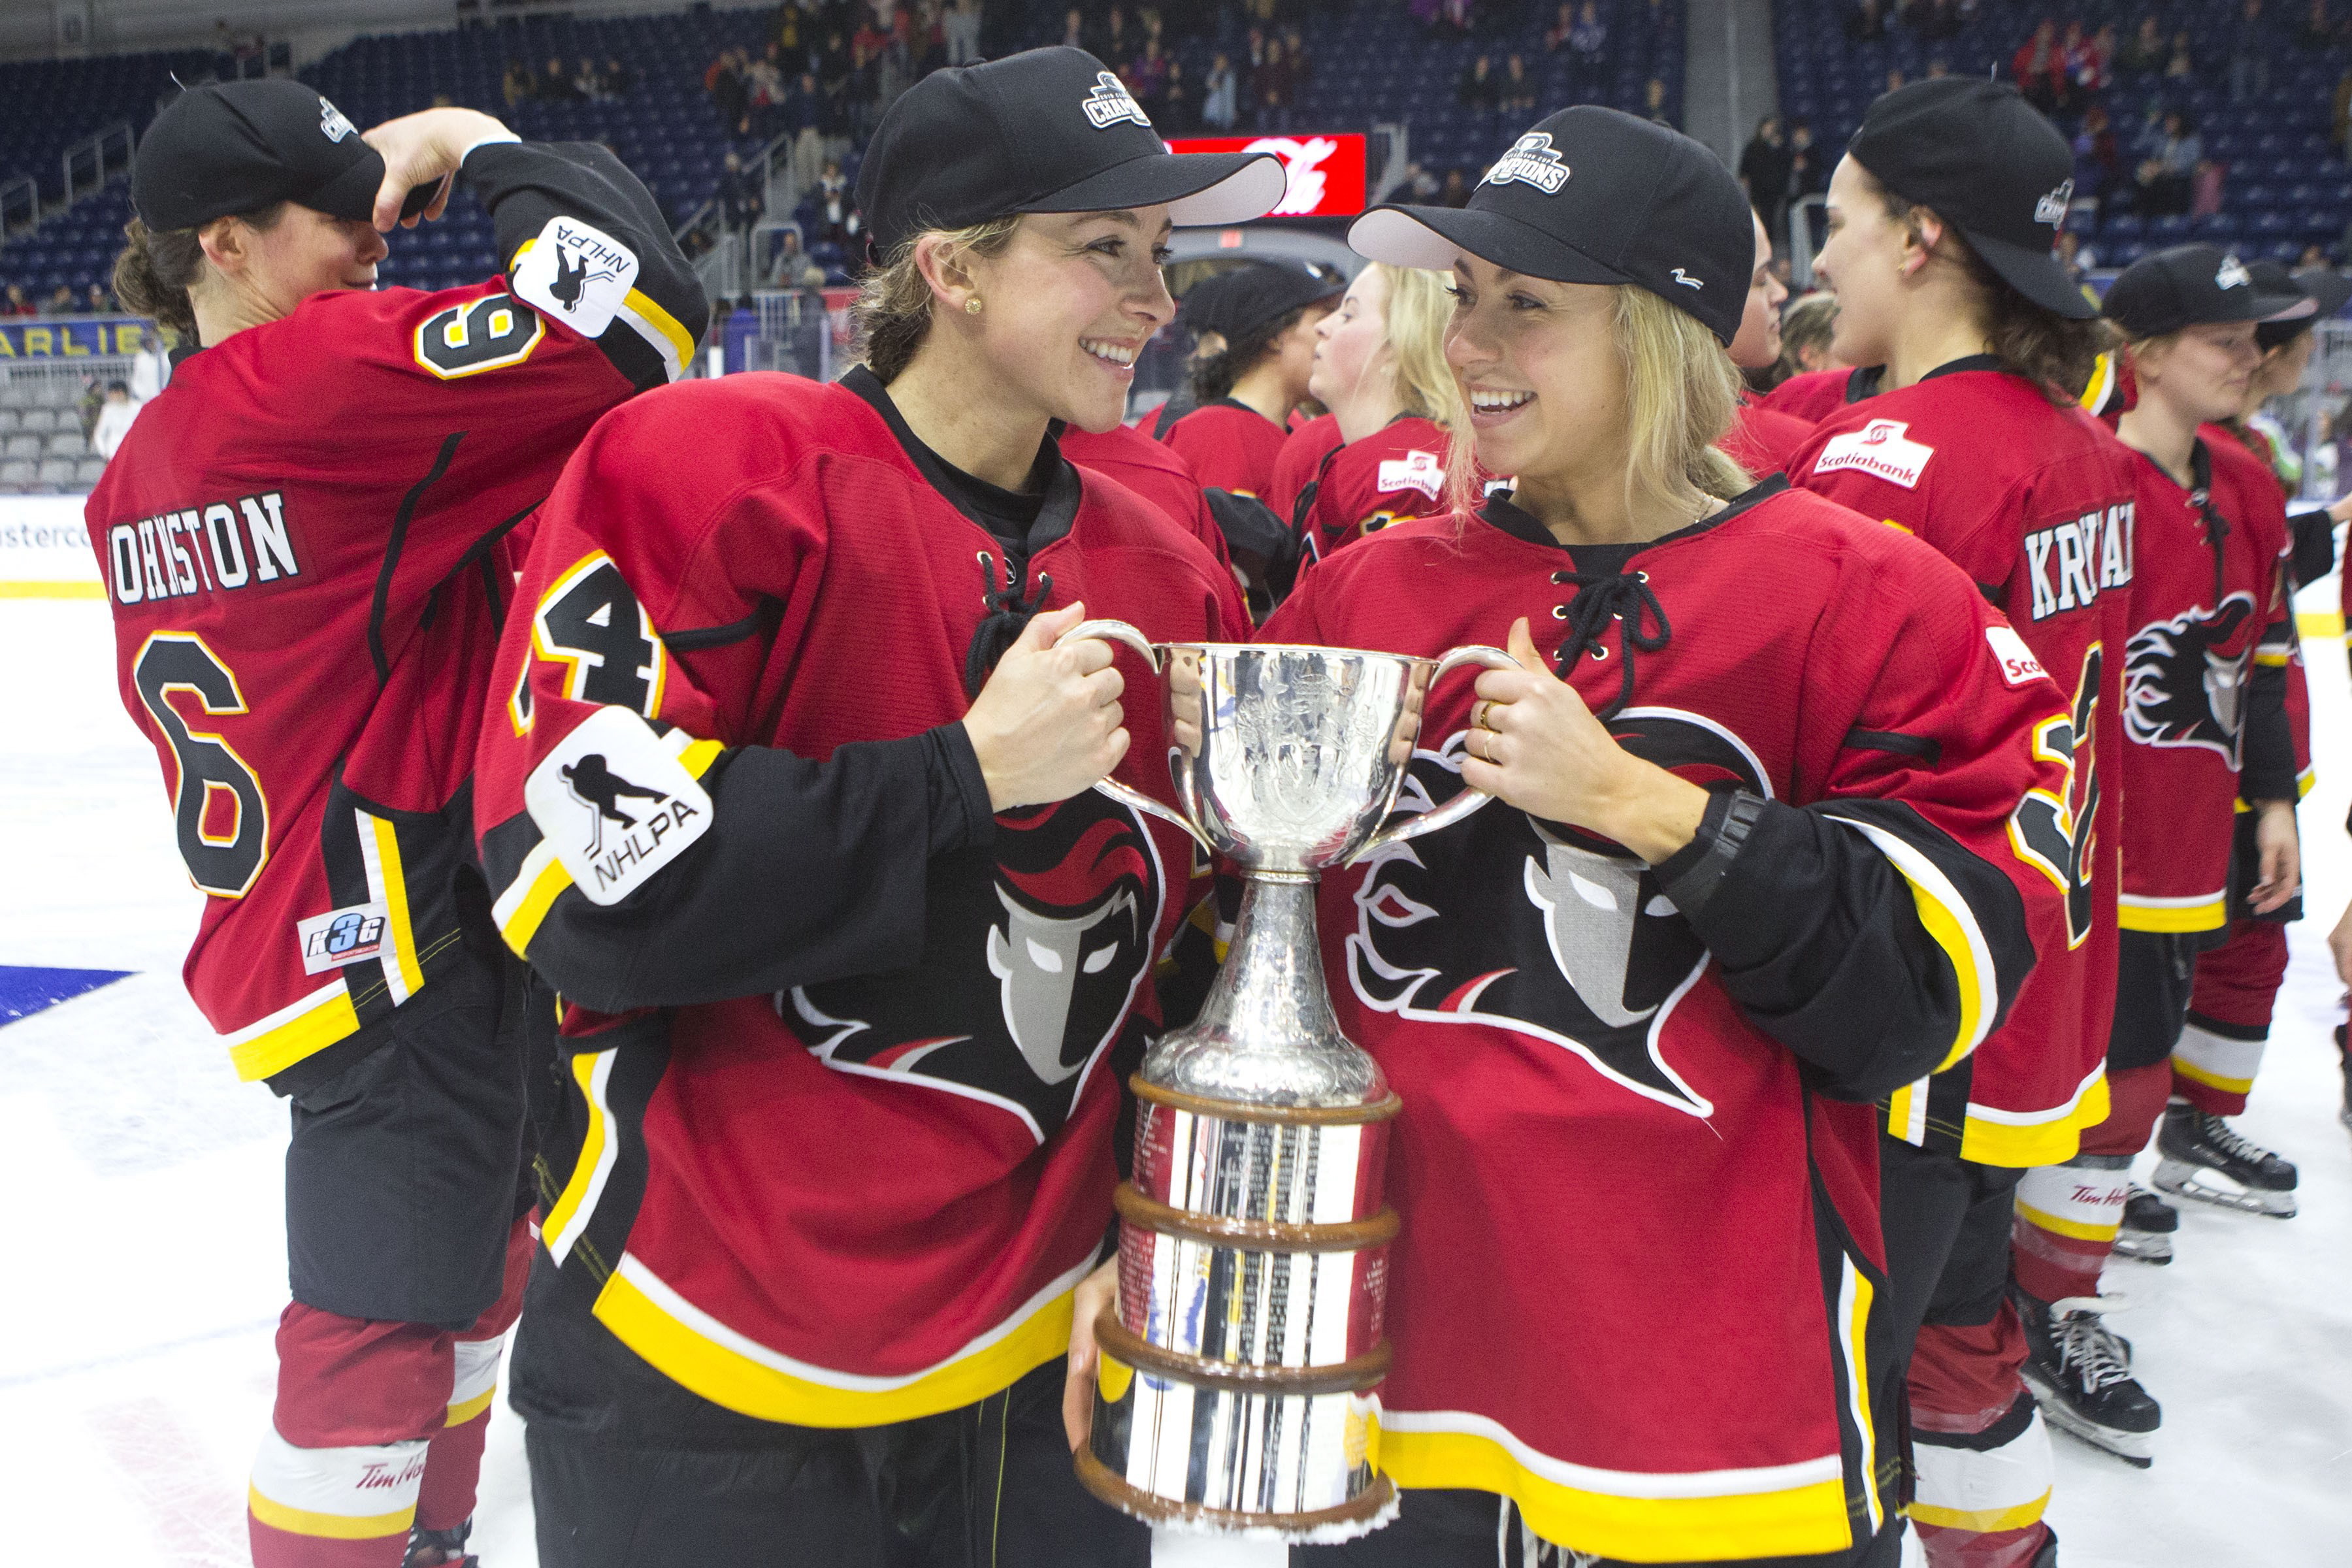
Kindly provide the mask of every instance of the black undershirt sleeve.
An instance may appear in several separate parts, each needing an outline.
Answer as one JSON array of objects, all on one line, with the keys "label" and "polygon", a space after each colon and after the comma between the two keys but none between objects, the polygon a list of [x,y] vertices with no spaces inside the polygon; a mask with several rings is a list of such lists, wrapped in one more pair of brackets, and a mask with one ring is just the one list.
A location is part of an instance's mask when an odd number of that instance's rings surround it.
[{"label": "black undershirt sleeve", "polygon": [[702,777],[715,808],[711,826],[696,844],[625,900],[598,907],[573,890],[558,897],[529,946],[530,962],[572,1002],[605,1013],[715,1002],[903,967],[918,957],[925,926],[927,870],[933,857],[990,843],[993,823],[986,785],[962,725],[953,722],[904,740],[847,743],[821,763],[771,747],[740,747],[720,757]]},{"label": "black undershirt sleeve", "polygon": [[1713,953],[1724,988],[1751,1021],[1820,1073],[1823,1090],[1838,1098],[1868,1100],[1931,1072],[1949,1052],[1958,1026],[1960,1003],[1948,963],[1922,924],[1906,881],[1863,834],[1822,814],[1837,802],[1801,808],[1737,791],[1717,792],[1694,843],[1655,868],[1662,886]]},{"label": "black undershirt sleeve", "polygon": [[2285,708],[2288,668],[2284,662],[2273,663],[2255,663],[2248,682],[2240,795],[2246,802],[2284,801],[2292,803],[2298,798],[2298,781],[2292,731]]},{"label": "black undershirt sleeve", "polygon": [[2323,579],[2335,569],[2334,521],[2326,509],[2315,509],[2293,515],[2287,519],[2291,547],[2288,569],[2295,585],[2308,585]]}]

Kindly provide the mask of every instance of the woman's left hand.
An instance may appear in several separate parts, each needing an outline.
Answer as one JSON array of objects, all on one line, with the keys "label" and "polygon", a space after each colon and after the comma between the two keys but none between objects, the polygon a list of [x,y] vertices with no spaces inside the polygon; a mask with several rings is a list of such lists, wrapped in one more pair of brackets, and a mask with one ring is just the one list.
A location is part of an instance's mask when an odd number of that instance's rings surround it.
[{"label": "woman's left hand", "polygon": [[1465,782],[1541,819],[1565,823],[1612,839],[1654,866],[1692,842],[1709,798],[1702,788],[1623,750],[1571,687],[1549,672],[1549,661],[1534,647],[1527,618],[1513,624],[1507,649],[1522,668],[1486,670],[1478,677],[1463,773]]},{"label": "woman's left hand", "polygon": [[1066,1431],[1073,1453],[1084,1446],[1089,1436],[1099,1356],[1094,1328],[1098,1316],[1116,1302],[1118,1258],[1113,1257],[1079,1282],[1074,1293],[1074,1315],[1063,1405]]},{"label": "woman's left hand", "polygon": [[2298,835],[2294,802],[2266,801],[2256,804],[2256,839],[2258,857],[2258,879],[2249,892],[2249,904],[2255,913],[2267,914],[2283,906],[2301,885]]}]

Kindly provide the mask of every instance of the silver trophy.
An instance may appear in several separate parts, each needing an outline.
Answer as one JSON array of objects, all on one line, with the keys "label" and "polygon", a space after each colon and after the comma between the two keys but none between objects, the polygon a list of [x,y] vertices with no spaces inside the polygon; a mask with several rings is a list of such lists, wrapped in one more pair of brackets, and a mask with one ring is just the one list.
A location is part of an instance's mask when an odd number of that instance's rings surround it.
[{"label": "silver trophy", "polygon": [[1466,789],[1441,806],[1385,827],[1406,774],[1430,685],[1459,667],[1517,668],[1499,648],[1465,646],[1436,659],[1298,645],[1151,644],[1125,622],[1090,621],[1065,635],[1121,642],[1160,673],[1178,813],[1108,779],[1096,786],[1128,805],[1177,824],[1247,878],[1228,952],[1196,1022],[1159,1039],[1130,1082],[1139,1100],[1133,1176],[1115,1195],[1122,1223],[1117,1307],[1095,1326],[1101,1354],[1091,1439],[1076,1459],[1081,1480],[1103,1500],[1151,1522],[1309,1542],[1349,1540],[1392,1518],[1395,1490],[1376,1469],[1377,1396],[1391,1354],[1382,1332],[1387,1250],[1399,1219],[1381,1201],[1387,1122],[1402,1107],[1377,1063],[1339,1032],[1325,986],[1314,907],[1319,873],[1458,820],[1491,798]]}]

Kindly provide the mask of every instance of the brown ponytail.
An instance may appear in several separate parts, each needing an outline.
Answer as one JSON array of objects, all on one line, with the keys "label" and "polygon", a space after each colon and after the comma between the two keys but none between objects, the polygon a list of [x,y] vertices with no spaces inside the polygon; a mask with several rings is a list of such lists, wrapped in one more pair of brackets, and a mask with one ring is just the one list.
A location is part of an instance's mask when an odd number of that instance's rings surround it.
[{"label": "brown ponytail", "polygon": [[[136,216],[125,226],[126,246],[118,256],[112,272],[112,289],[118,300],[131,312],[153,318],[170,341],[193,344],[198,335],[190,291],[206,267],[197,227],[153,232]],[[281,201],[237,218],[258,232],[271,229],[281,217],[286,204]]]}]

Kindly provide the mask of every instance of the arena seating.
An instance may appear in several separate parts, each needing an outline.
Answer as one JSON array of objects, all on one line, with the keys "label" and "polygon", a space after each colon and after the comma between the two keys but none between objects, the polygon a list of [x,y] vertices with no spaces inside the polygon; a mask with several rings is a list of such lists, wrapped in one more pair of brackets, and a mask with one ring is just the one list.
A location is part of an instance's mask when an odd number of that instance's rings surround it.
[{"label": "arena seating", "polygon": [[60,155],[71,144],[110,123],[124,121],[142,132],[177,73],[183,80],[200,79],[213,70],[212,55],[200,51],[96,57],[85,59],[0,64],[0,179],[26,174],[38,181],[45,204],[63,199]]},{"label": "arena seating", "polygon": [[[2118,73],[2101,95],[2120,147],[2123,176],[2100,214],[2079,208],[2067,223],[2105,268],[2118,268],[2165,246],[2202,239],[2293,264],[2315,243],[2340,261],[2347,220],[2352,218],[2352,174],[2328,139],[2331,101],[2336,84],[2352,64],[2352,47],[2305,52],[2282,37],[2272,61],[2267,92],[2242,105],[2229,101],[2227,63],[2238,5],[2216,0],[2090,0],[2066,7],[2059,21],[2081,20],[2088,32],[2108,23],[2127,38],[2146,15],[2156,16],[2165,39],[2187,31],[2195,68],[2188,79]],[[1987,0],[1956,37],[1930,42],[1910,27],[1890,26],[1885,38],[1856,43],[1843,30],[1853,0],[1777,0],[1774,7],[1779,97],[1784,118],[1810,122],[1817,144],[1832,163],[1870,101],[1885,89],[1890,69],[1917,80],[1939,59],[1952,74],[2010,74],[2012,57],[2042,18],[2058,13],[2046,0]],[[2222,203],[2219,213],[2197,220],[2179,215],[2148,217],[2132,210],[2133,142],[2152,103],[2186,112],[2200,133],[2206,156],[2223,167]],[[2077,132],[2085,98],[2056,117],[2070,138]],[[2273,6],[2282,30],[2301,19],[2299,5]]]}]

